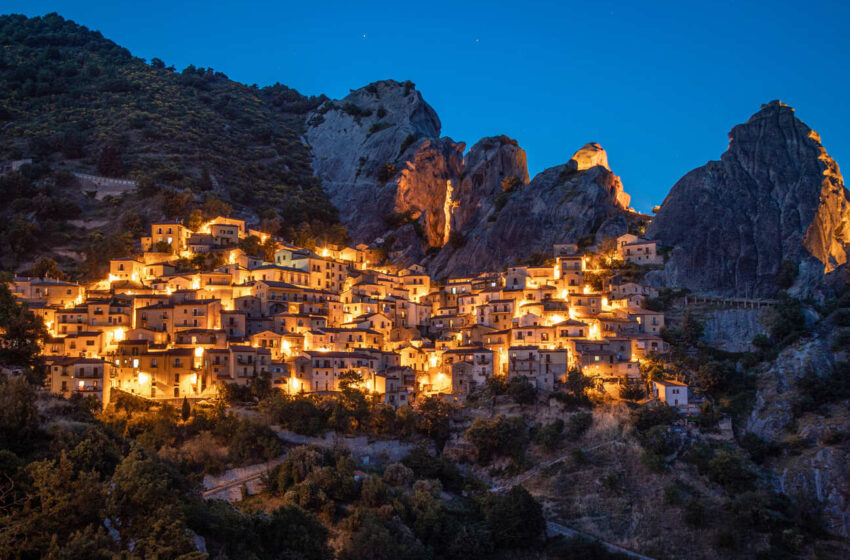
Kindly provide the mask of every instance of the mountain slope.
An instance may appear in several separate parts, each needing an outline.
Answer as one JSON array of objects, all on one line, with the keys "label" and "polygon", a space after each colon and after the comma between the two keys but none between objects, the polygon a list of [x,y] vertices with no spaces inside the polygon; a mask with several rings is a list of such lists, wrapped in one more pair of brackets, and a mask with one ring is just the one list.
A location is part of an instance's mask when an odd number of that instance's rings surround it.
[{"label": "mountain slope", "polygon": [[[44,170],[65,170],[129,178],[148,178],[163,186],[186,192],[199,201],[211,193],[234,206],[236,212],[249,218],[263,212],[268,217],[275,215],[290,234],[302,223],[336,224],[338,214],[312,173],[309,152],[301,140],[305,114],[323,102],[325,98],[307,98],[282,85],[262,89],[233,82],[220,72],[191,66],[178,73],[155,58],[150,65],[97,33],[54,14],[33,18],[16,15],[0,16],[0,161],[30,158]],[[52,183],[52,195],[60,199],[74,199],[81,189],[77,183],[62,187]],[[117,222],[121,212],[109,211],[107,222]],[[150,205],[144,219],[161,218]],[[104,165],[104,151],[109,151],[111,165]],[[28,210],[18,213],[22,219],[30,218]],[[16,218],[6,213],[6,224]],[[85,206],[82,213],[88,215],[93,210]],[[34,174],[44,180],[44,172]]]},{"label": "mountain slope", "polygon": [[729,147],[722,157],[688,173],[674,185],[647,231],[648,235],[673,248],[661,282],[686,287],[698,292],[753,297],[771,297],[781,288],[790,287],[794,293],[805,295],[843,271],[850,234],[850,201],[837,165],[827,154],[815,132],[794,116],[794,110],[778,101],[772,101],[744,123],[731,129]]}]

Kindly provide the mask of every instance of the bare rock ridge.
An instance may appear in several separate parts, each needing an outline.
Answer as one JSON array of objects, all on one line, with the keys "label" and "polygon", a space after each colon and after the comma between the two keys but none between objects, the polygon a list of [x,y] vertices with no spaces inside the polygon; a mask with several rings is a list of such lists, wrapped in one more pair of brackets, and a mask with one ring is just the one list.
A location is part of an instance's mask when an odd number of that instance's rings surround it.
[{"label": "bare rock ridge", "polygon": [[622,234],[635,214],[628,209],[629,199],[618,177],[609,170],[606,152],[595,142],[580,149],[568,163],[545,171],[530,181],[525,151],[513,140],[505,136],[482,138],[464,155],[465,145],[440,136],[440,119],[411,83],[385,80],[354,91],[341,100],[327,102],[307,117],[306,139],[313,153],[313,167],[355,242],[380,243],[398,265],[423,261],[434,275],[470,274],[510,264],[535,252],[549,253],[554,242],[575,242],[584,237]]},{"label": "bare rock ridge", "polygon": [[507,264],[526,259],[534,253],[550,254],[554,243],[576,243],[584,239],[592,243],[624,234],[632,222],[639,221],[643,218],[628,208],[628,195],[623,192],[621,180],[607,168],[607,155],[598,144],[588,144],[577,152],[568,163],[550,168],[538,174],[527,185],[507,190],[480,200],[479,206],[465,225],[459,242],[445,245],[429,264],[432,273],[440,275],[466,275],[500,268]]},{"label": "bare rock ridge", "polygon": [[688,173],[674,185],[648,229],[646,234],[673,248],[663,273],[655,277],[660,283],[685,287],[701,293],[750,297],[770,297],[787,284],[780,279],[784,260],[796,264],[799,271],[790,291],[799,295],[807,295],[836,279],[844,270],[850,238],[850,205],[838,166],[821,145],[819,136],[795,116],[792,108],[777,100],[765,105],[744,124],[734,127],[730,133],[730,145],[719,161],[713,161]]}]

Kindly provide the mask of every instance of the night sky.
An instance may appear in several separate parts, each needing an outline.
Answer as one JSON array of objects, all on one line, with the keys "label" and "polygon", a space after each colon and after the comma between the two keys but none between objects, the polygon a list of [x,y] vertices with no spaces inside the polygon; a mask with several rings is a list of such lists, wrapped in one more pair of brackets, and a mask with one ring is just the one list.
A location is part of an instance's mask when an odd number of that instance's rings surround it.
[{"label": "night sky", "polygon": [[564,162],[585,143],[596,140],[607,150],[612,171],[620,175],[636,209],[644,211],[661,202],[673,183],[691,169],[719,157],[728,144],[727,132],[774,98],[796,107],[798,117],[820,133],[827,150],[839,163],[850,162],[850,102],[846,101],[850,78],[850,3],[844,2],[423,2],[130,2],[2,0],[0,12],[42,15],[53,11],[95,30],[143,58],[158,57],[179,70],[190,64],[213,68],[236,80],[261,86],[279,82],[309,94],[339,97],[372,81],[389,78],[413,81],[443,121],[443,134],[471,145],[483,136],[505,134],[516,139],[527,152],[531,174]]}]

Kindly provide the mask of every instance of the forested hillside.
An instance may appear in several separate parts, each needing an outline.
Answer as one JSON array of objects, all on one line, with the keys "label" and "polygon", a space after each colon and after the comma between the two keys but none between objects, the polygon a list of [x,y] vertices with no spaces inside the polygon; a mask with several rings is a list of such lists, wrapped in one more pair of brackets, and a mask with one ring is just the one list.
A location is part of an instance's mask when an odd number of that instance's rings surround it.
[{"label": "forested hillside", "polygon": [[[158,59],[145,62],[96,32],[52,14],[37,19],[14,15],[0,17],[0,160],[5,165],[17,160],[33,159],[17,173],[5,173],[0,188],[4,200],[1,257],[6,268],[21,264],[36,252],[64,246],[72,253],[99,241],[91,235],[136,234],[152,219],[188,217],[189,212],[210,200],[231,205],[235,214],[263,221],[266,228],[290,237],[309,236],[338,222],[337,213],[311,171],[309,150],[300,140],[305,113],[324,101],[323,97],[308,98],[281,84],[263,88],[236,83],[214,69],[190,66],[179,72]],[[138,188],[100,197],[72,172],[135,180]],[[99,254],[109,247],[95,247]],[[331,234],[343,236],[338,228]]]}]

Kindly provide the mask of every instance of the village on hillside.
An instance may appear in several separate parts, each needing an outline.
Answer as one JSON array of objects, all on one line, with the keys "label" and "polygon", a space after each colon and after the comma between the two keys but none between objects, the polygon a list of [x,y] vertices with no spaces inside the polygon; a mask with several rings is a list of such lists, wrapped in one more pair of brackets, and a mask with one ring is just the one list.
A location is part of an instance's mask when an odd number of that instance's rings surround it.
[{"label": "village on hillside", "polygon": [[[605,253],[582,254],[575,244],[556,245],[545,266],[512,266],[503,271],[436,282],[417,264],[404,269],[373,265],[382,258],[367,246],[299,248],[247,227],[243,220],[218,217],[193,231],[178,221],[152,223],[149,237],[141,237],[138,254],[111,260],[108,278],[85,285],[50,278],[14,277],[12,292],[45,322],[50,335],[44,346],[48,389],[55,394],[93,396],[106,405],[121,392],[161,402],[216,400],[227,385],[246,386],[263,377],[284,394],[337,392],[343,373],[356,371],[362,388],[393,407],[413,403],[418,396],[439,394],[460,401],[494,376],[526,378],[539,391],[552,391],[574,370],[592,378],[597,389],[617,399],[624,388],[641,384],[641,361],[662,359],[669,348],[659,335],[665,324],[664,313],[643,308],[644,300],[659,295],[653,287],[598,273],[604,262],[623,262],[641,266],[664,263],[655,243],[626,233]],[[674,380],[655,380],[649,396],[689,413],[688,386]],[[178,272],[178,260],[204,263],[198,271]],[[262,256],[247,253],[240,247],[254,246]]]}]

